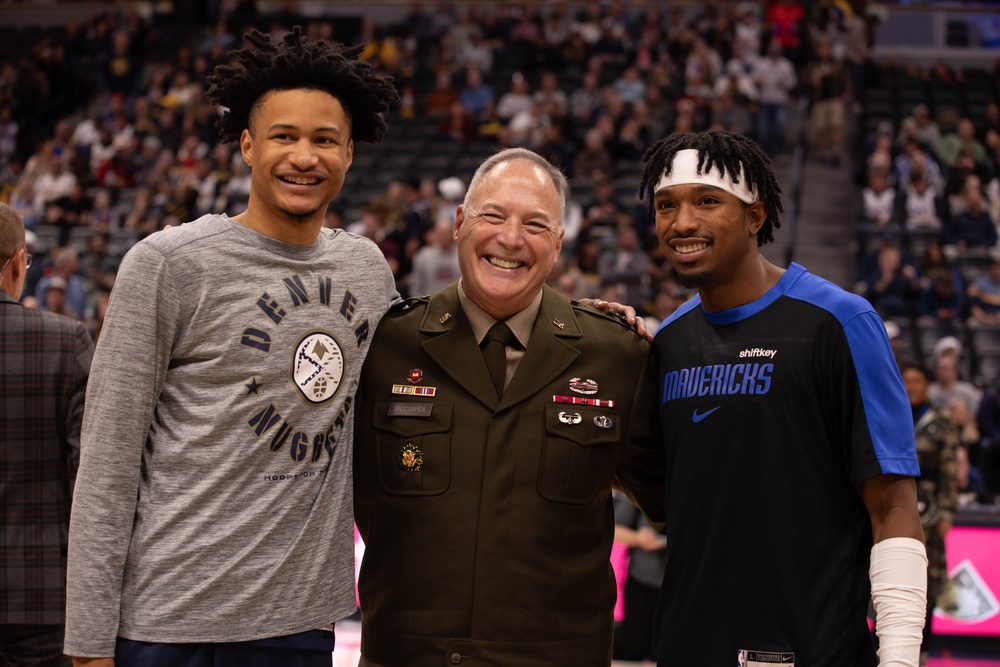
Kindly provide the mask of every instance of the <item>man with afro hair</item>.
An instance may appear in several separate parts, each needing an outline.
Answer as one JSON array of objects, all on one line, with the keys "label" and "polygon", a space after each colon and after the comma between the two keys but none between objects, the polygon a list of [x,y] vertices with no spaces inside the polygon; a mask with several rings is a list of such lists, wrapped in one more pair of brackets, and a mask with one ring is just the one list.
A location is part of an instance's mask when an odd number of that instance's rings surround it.
[{"label": "man with afro hair", "polygon": [[306,38],[298,27],[277,44],[255,30],[230,65],[219,66],[210,78],[209,98],[226,109],[218,124],[223,141],[236,141],[252,175],[248,209],[237,215],[208,215],[168,234],[155,234],[137,244],[123,260],[93,364],[70,532],[66,649],[76,665],[207,666],[212,665],[330,667],[334,623],[355,610],[351,481],[352,399],[373,329],[397,296],[393,278],[378,248],[370,240],[322,226],[327,207],[341,190],[357,141],[378,142],[387,128],[382,116],[398,99],[393,83],[357,58],[358,49]]}]

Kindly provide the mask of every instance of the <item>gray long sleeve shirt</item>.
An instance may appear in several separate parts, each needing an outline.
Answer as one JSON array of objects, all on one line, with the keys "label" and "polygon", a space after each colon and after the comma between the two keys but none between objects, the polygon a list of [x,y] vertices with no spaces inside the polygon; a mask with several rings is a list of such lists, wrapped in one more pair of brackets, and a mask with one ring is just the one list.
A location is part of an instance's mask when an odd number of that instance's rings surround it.
[{"label": "gray long sleeve shirt", "polygon": [[321,627],[353,612],[354,598],[351,466],[354,392],[374,328],[397,295],[391,273],[377,247],[366,239],[337,230],[323,230],[315,245],[299,246],[269,239],[224,216],[206,216],[194,224],[140,241],[123,261],[94,359],[84,420],[81,461],[71,519],[65,651],[78,656],[113,656],[115,637],[154,642],[233,642],[285,635]]}]

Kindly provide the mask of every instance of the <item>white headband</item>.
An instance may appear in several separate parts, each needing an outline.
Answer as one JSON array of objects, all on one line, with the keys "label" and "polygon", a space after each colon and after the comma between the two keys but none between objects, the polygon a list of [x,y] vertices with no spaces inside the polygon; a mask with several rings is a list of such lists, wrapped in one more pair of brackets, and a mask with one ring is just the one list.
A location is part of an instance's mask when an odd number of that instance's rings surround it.
[{"label": "white headband", "polygon": [[664,174],[654,188],[654,194],[664,188],[675,185],[696,183],[710,185],[725,190],[748,205],[758,200],[756,191],[748,188],[745,176],[741,165],[739,177],[739,184],[735,182],[729,174],[723,175],[718,165],[713,165],[713,169],[704,173],[698,172],[698,149],[684,149],[677,152],[673,160],[669,175]]}]

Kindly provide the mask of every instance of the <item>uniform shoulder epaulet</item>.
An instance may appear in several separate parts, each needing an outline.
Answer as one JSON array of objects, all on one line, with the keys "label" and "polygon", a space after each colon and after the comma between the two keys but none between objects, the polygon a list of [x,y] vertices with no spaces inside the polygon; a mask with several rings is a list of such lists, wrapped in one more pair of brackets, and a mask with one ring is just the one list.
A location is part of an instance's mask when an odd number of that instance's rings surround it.
[{"label": "uniform shoulder epaulet", "polygon": [[411,297],[404,299],[391,306],[389,310],[390,313],[402,312],[410,309],[422,303],[425,304],[429,302],[429,295],[424,295],[426,296]]},{"label": "uniform shoulder epaulet", "polygon": [[634,330],[634,328],[628,324],[625,318],[612,311],[605,311],[582,303],[576,300],[571,300],[571,304],[574,310],[582,312],[600,318],[612,321],[630,330]]}]

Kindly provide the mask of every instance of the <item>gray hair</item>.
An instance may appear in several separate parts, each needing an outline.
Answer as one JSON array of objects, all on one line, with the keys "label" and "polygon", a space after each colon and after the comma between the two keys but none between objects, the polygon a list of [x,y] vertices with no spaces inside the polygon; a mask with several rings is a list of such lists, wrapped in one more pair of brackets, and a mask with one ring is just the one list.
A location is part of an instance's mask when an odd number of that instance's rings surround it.
[{"label": "gray hair", "polygon": [[502,150],[486,159],[478,168],[472,178],[463,201],[463,209],[468,209],[474,193],[483,180],[494,168],[503,163],[515,160],[525,160],[537,166],[548,174],[555,188],[560,200],[559,224],[562,225],[569,188],[568,179],[561,171],[542,156],[528,149],[517,147]]},{"label": "gray hair", "polygon": [[6,204],[0,202],[0,267],[7,261],[19,250],[25,246],[25,230],[22,218],[15,210]]}]

